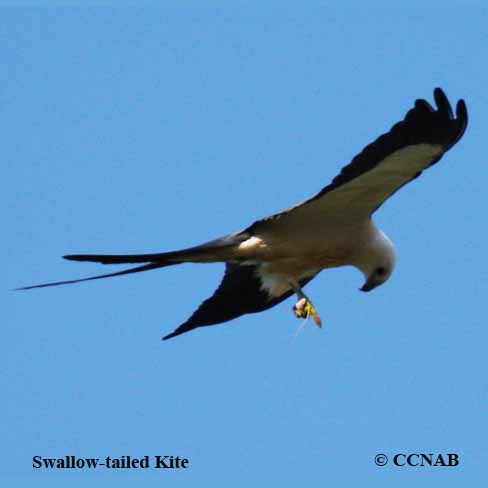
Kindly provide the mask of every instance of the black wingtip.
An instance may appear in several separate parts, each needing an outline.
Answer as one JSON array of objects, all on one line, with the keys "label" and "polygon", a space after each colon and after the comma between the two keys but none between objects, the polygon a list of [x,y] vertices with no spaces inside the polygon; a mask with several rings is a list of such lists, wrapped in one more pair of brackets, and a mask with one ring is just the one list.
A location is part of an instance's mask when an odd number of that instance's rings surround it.
[{"label": "black wingtip", "polygon": [[419,110],[424,110],[431,113],[435,111],[434,110],[430,103],[427,100],[423,99],[417,99],[414,104],[415,108]]},{"label": "black wingtip", "polygon": [[455,118],[451,105],[444,92],[439,86],[434,89],[434,99],[440,114],[446,114],[448,117],[448,123],[452,124],[451,139],[446,142],[445,146],[445,150],[450,149],[454,144],[458,142],[465,132],[468,122],[468,113],[465,101],[461,98],[456,105]]},{"label": "black wingtip", "polygon": [[434,99],[437,106],[440,111],[444,111],[448,114],[450,119],[453,119],[453,115],[451,106],[444,92],[441,88],[437,87],[434,90]]},{"label": "black wingtip", "polygon": [[170,333],[163,337],[162,338],[163,341],[170,339],[179,335],[187,331],[182,331],[178,332],[178,329]]},{"label": "black wingtip", "polygon": [[[454,119],[453,111],[452,110],[451,105],[444,92],[439,86],[434,89],[434,99],[438,108],[442,111],[446,111],[449,115],[450,119]],[[459,122],[460,126],[463,130],[463,133],[467,125],[468,119],[468,113],[466,104],[464,99],[459,99],[456,105],[456,120]]]},{"label": "black wingtip", "polygon": [[460,99],[457,103],[456,108],[456,115],[457,119],[461,121],[463,129],[465,129],[467,125],[468,121],[468,116],[467,107],[465,102],[464,99]]},{"label": "black wingtip", "polygon": [[179,326],[172,332],[162,337],[162,341],[170,339],[193,330],[201,326],[207,324],[195,323],[194,319],[195,315],[194,313],[187,321]]},{"label": "black wingtip", "polygon": [[442,88],[438,87],[435,87],[434,90],[433,95],[434,93],[434,100],[437,102],[438,99],[443,98],[447,101],[447,98]]}]

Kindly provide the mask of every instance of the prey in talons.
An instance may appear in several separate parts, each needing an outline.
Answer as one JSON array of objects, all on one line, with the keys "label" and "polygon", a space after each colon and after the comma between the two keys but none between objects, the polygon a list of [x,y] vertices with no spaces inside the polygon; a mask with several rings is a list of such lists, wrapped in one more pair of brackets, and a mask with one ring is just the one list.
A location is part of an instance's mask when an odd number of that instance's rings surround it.
[{"label": "prey in talons", "polygon": [[322,327],[322,321],[316,309],[308,298],[301,292],[300,292],[298,301],[296,303],[293,308],[294,315],[298,318],[305,318],[306,321],[311,315],[314,322],[318,327]]}]

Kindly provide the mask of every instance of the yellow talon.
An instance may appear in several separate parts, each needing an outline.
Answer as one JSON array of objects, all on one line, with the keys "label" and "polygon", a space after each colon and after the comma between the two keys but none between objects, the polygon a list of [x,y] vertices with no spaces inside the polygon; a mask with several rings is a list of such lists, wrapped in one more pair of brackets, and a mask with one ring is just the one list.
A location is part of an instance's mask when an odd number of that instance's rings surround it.
[{"label": "yellow talon", "polygon": [[314,306],[305,298],[301,298],[294,306],[293,309],[294,313],[297,318],[304,318],[308,319],[311,315],[317,327],[321,327],[322,323],[320,318]]}]

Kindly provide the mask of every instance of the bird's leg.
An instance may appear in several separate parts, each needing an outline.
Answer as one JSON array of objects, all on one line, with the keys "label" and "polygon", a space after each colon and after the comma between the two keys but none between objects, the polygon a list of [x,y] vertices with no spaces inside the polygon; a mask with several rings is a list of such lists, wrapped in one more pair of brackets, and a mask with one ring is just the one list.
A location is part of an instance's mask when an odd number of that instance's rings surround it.
[{"label": "bird's leg", "polygon": [[311,315],[317,327],[322,327],[322,322],[315,308],[310,300],[303,292],[301,288],[298,283],[291,283],[292,286],[296,294],[297,294],[298,300],[294,306],[293,305],[293,310],[296,317],[308,319]]}]

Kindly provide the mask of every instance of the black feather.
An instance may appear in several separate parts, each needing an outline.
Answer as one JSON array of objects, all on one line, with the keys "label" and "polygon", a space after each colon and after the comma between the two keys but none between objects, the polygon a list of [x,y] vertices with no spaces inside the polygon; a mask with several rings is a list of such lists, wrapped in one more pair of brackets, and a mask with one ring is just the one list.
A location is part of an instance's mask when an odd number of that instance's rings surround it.
[{"label": "black feather", "polygon": [[[278,304],[293,294],[292,290],[276,298],[270,297],[267,292],[261,289],[262,283],[257,272],[259,266],[227,263],[224,276],[219,286],[212,296],[204,301],[188,320],[171,333],[163,337],[163,341],[169,339],[198,327],[212,325],[228,321],[245,314],[261,312]],[[300,286],[305,286],[315,275],[300,281]]]},{"label": "black feather", "polygon": [[15,291],[56,286],[63,285],[72,284],[87,281],[95,280],[123,275],[140,272],[163,267],[178,263],[150,263],[145,265],[116,272],[88,277],[84,278],[61,281],[45,283],[41,284],[25,286],[25,287],[16,288]]},{"label": "black feather", "polygon": [[[413,108],[409,110],[403,120],[393,125],[390,130],[365,147],[362,152],[355,156],[349,164],[343,167],[338,175],[318,193],[304,202],[255,222],[245,230],[254,235],[258,233],[261,225],[282,217],[288,214],[297,208],[313,202],[328,193],[372,170],[394,152],[408,146],[424,143],[441,145],[445,152],[455,144],[464,134],[468,120],[467,110],[464,100],[459,100],[456,109],[456,118],[454,118],[451,106],[446,96],[440,88],[435,88],[434,93],[434,98],[436,105],[436,111],[426,100],[420,99],[416,100]],[[430,162],[430,167],[441,159],[442,155]],[[411,179],[418,177],[420,173],[416,173]],[[395,189],[396,192],[400,187]]]}]

